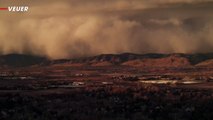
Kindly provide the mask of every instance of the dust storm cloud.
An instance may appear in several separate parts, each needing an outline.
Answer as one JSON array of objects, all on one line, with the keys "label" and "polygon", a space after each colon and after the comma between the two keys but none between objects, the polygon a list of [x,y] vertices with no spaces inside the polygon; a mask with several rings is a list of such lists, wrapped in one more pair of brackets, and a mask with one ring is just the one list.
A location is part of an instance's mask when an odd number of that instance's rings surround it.
[{"label": "dust storm cloud", "polygon": [[[5,11],[0,11],[0,54],[18,53],[40,55],[49,57],[54,59],[59,58],[69,58],[94,55],[100,54],[113,53],[133,52],[136,53],[178,53],[213,52],[213,1],[211,0],[126,0],[63,0],[59,1],[53,0],[37,1],[21,0],[12,1],[14,5],[29,5],[29,12],[25,13],[12,13]],[[6,6],[11,5],[11,1],[0,0],[1,5]]]}]

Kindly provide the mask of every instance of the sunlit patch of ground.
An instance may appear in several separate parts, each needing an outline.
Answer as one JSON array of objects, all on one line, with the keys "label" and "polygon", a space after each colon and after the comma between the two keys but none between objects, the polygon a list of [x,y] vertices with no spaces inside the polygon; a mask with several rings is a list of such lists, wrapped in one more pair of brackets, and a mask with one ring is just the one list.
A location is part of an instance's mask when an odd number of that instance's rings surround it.
[{"label": "sunlit patch of ground", "polygon": [[142,80],[139,82],[143,83],[152,84],[194,84],[203,83],[203,81],[189,80],[188,81],[184,80],[185,81],[181,80],[182,81],[176,80]]}]

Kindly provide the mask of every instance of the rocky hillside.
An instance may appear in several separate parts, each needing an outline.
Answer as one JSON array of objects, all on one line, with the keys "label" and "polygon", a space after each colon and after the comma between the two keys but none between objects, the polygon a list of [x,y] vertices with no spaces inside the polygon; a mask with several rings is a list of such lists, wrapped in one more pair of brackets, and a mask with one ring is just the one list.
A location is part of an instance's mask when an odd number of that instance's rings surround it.
[{"label": "rocky hillside", "polygon": [[207,60],[197,64],[196,66],[203,67],[213,67],[213,59],[209,59],[211,60]]}]

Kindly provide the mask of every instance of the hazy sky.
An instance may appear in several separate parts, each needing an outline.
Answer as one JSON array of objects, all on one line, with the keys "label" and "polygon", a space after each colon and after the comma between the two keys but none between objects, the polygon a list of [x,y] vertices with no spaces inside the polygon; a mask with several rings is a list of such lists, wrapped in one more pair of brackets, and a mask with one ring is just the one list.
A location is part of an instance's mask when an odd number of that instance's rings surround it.
[{"label": "hazy sky", "polygon": [[37,55],[44,55],[53,58],[61,58],[85,56],[110,53],[121,53],[125,52],[144,53],[171,53],[175,52],[182,53],[209,52],[213,52],[213,0],[0,0],[0,7],[5,7],[17,5],[25,6],[25,5],[29,6],[29,11],[25,13],[13,13],[6,11],[0,11],[0,53],[4,54],[15,53],[29,53]]}]

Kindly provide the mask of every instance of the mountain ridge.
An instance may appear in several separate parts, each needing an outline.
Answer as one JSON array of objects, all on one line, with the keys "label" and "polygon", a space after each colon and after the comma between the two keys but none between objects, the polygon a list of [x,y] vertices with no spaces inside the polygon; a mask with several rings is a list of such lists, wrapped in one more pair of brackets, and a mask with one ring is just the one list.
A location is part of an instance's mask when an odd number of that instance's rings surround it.
[{"label": "mountain ridge", "polygon": [[[86,65],[91,66],[105,66],[122,65],[138,67],[177,67],[192,66],[196,66],[196,65],[205,61],[213,59],[213,53],[207,53],[187,54],[179,53],[165,54],[155,53],[143,54],[127,53],[123,53],[121,54],[104,54],[88,57],[77,58],[69,59],[59,59],[53,60],[43,57],[31,55],[19,54],[15,54],[1,55],[0,58],[0,67],[26,67],[36,65],[42,66],[57,65],[68,65],[72,66],[73,65],[82,66]],[[206,64],[202,65],[203,66]]]}]

